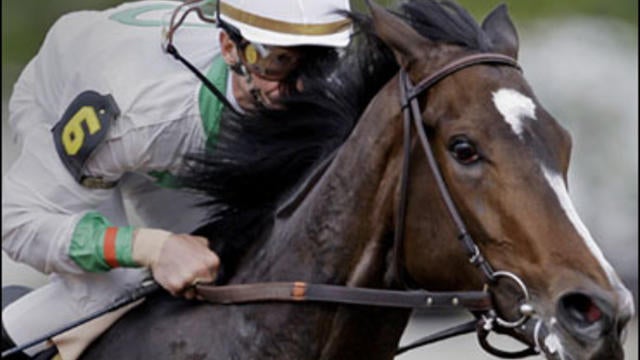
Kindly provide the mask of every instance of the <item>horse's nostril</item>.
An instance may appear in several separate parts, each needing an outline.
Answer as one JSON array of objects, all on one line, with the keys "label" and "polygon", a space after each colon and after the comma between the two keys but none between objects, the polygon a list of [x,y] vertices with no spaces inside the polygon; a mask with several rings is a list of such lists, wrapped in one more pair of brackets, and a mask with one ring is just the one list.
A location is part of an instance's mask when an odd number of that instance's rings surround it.
[{"label": "horse's nostril", "polygon": [[583,294],[575,293],[563,297],[561,300],[561,306],[565,311],[565,315],[569,317],[574,323],[581,324],[588,326],[601,320],[603,315],[601,310],[591,298]]},{"label": "horse's nostril", "polygon": [[573,292],[562,296],[559,300],[557,310],[558,319],[565,329],[572,333],[583,341],[587,342],[595,340],[612,330],[613,322],[613,309],[606,301],[599,297],[590,295],[580,292]]}]

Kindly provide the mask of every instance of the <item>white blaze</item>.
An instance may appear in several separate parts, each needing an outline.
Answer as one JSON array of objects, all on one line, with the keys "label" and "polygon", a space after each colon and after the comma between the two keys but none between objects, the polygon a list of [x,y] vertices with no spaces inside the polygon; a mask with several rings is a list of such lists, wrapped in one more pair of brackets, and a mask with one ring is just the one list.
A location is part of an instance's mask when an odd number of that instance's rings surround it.
[{"label": "white blaze", "polygon": [[523,129],[523,122],[525,117],[535,119],[535,103],[528,97],[515,90],[503,88],[492,93],[493,97],[492,98],[495,106],[500,113],[504,118],[506,122],[510,124],[514,132],[520,137],[522,137]]},{"label": "white blaze", "polygon": [[[607,275],[609,281],[614,288],[621,287],[621,282],[612,267],[608,262],[577,213],[571,200],[564,182],[562,175],[547,168],[544,164],[540,164],[542,171],[547,182],[555,194],[563,211],[594,257]],[[502,88],[492,93],[492,100],[496,108],[518,137],[522,140],[525,119],[536,120],[535,113],[535,104],[532,99],[513,89]],[[558,354],[561,360],[566,358],[560,338],[552,331],[544,341],[546,347],[553,354]],[[557,319],[551,317],[550,325],[552,330]],[[626,296],[626,302],[632,303],[631,296]]]},{"label": "white blaze", "polygon": [[592,237],[589,231],[581,220],[575,209],[565,186],[563,178],[560,174],[551,171],[544,166],[541,166],[545,177],[550,186],[554,191],[561,205],[567,216],[590,250],[595,258],[598,260],[604,270],[607,274],[612,285],[615,285],[619,282],[617,276]]},{"label": "white blaze", "polygon": [[[619,280],[613,269],[606,259],[577,213],[566,189],[563,178],[560,174],[551,171],[542,164],[542,170],[546,179],[550,186],[554,191],[562,208],[578,233],[583,239],[585,243],[607,274],[612,285],[617,285]],[[522,139],[523,127],[523,120],[527,118],[535,120],[535,105],[532,99],[513,89],[503,88],[492,93],[492,99],[496,108],[517,135]]]}]

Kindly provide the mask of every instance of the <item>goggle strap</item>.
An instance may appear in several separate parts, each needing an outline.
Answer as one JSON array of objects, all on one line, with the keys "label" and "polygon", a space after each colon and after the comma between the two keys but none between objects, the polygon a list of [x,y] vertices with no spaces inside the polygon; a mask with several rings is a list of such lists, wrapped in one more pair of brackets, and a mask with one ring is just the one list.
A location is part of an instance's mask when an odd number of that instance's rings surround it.
[{"label": "goggle strap", "polygon": [[225,106],[236,114],[241,115],[233,106],[228,100],[225,95],[210,82],[197,68],[190,63],[183,57],[179,53],[175,47],[170,43],[167,47],[167,52],[172,55],[181,62],[199,78],[203,83],[223,104]]},{"label": "goggle strap", "polygon": [[[200,7],[203,3],[204,4],[211,2],[213,0],[189,0],[178,6],[173,12],[172,12],[167,33],[164,35],[166,40],[167,45],[164,47],[168,48],[173,42],[173,35],[182,24],[188,15],[191,11],[195,11],[198,17],[204,22],[216,24],[217,22],[217,18],[212,18],[205,15]],[[179,19],[176,22],[176,17],[185,6],[187,10],[183,12]]]}]

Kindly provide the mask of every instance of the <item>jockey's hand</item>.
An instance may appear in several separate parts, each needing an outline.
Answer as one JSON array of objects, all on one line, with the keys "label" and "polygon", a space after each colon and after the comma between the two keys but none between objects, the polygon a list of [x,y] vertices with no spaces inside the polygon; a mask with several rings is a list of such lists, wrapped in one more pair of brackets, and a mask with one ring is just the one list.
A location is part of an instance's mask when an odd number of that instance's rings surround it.
[{"label": "jockey's hand", "polygon": [[134,237],[133,244],[133,260],[142,265],[149,267],[155,280],[165,289],[175,296],[183,296],[188,299],[192,299],[196,296],[193,287],[195,283],[209,283],[215,280],[219,265],[219,257],[209,249],[207,239],[203,237],[180,234],[174,234],[159,230],[145,229],[139,229]]}]

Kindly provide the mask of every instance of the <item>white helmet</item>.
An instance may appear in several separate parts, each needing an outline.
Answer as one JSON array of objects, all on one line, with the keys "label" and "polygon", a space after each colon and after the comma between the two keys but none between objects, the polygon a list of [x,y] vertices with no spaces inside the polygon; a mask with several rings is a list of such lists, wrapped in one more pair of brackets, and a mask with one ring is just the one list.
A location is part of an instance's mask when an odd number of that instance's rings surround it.
[{"label": "white helmet", "polygon": [[312,45],[318,46],[341,47],[348,45],[352,31],[351,21],[343,15],[337,14],[336,10],[350,10],[349,0],[219,0],[219,16],[221,20],[238,29],[243,38],[251,42],[279,46],[289,46]]}]

